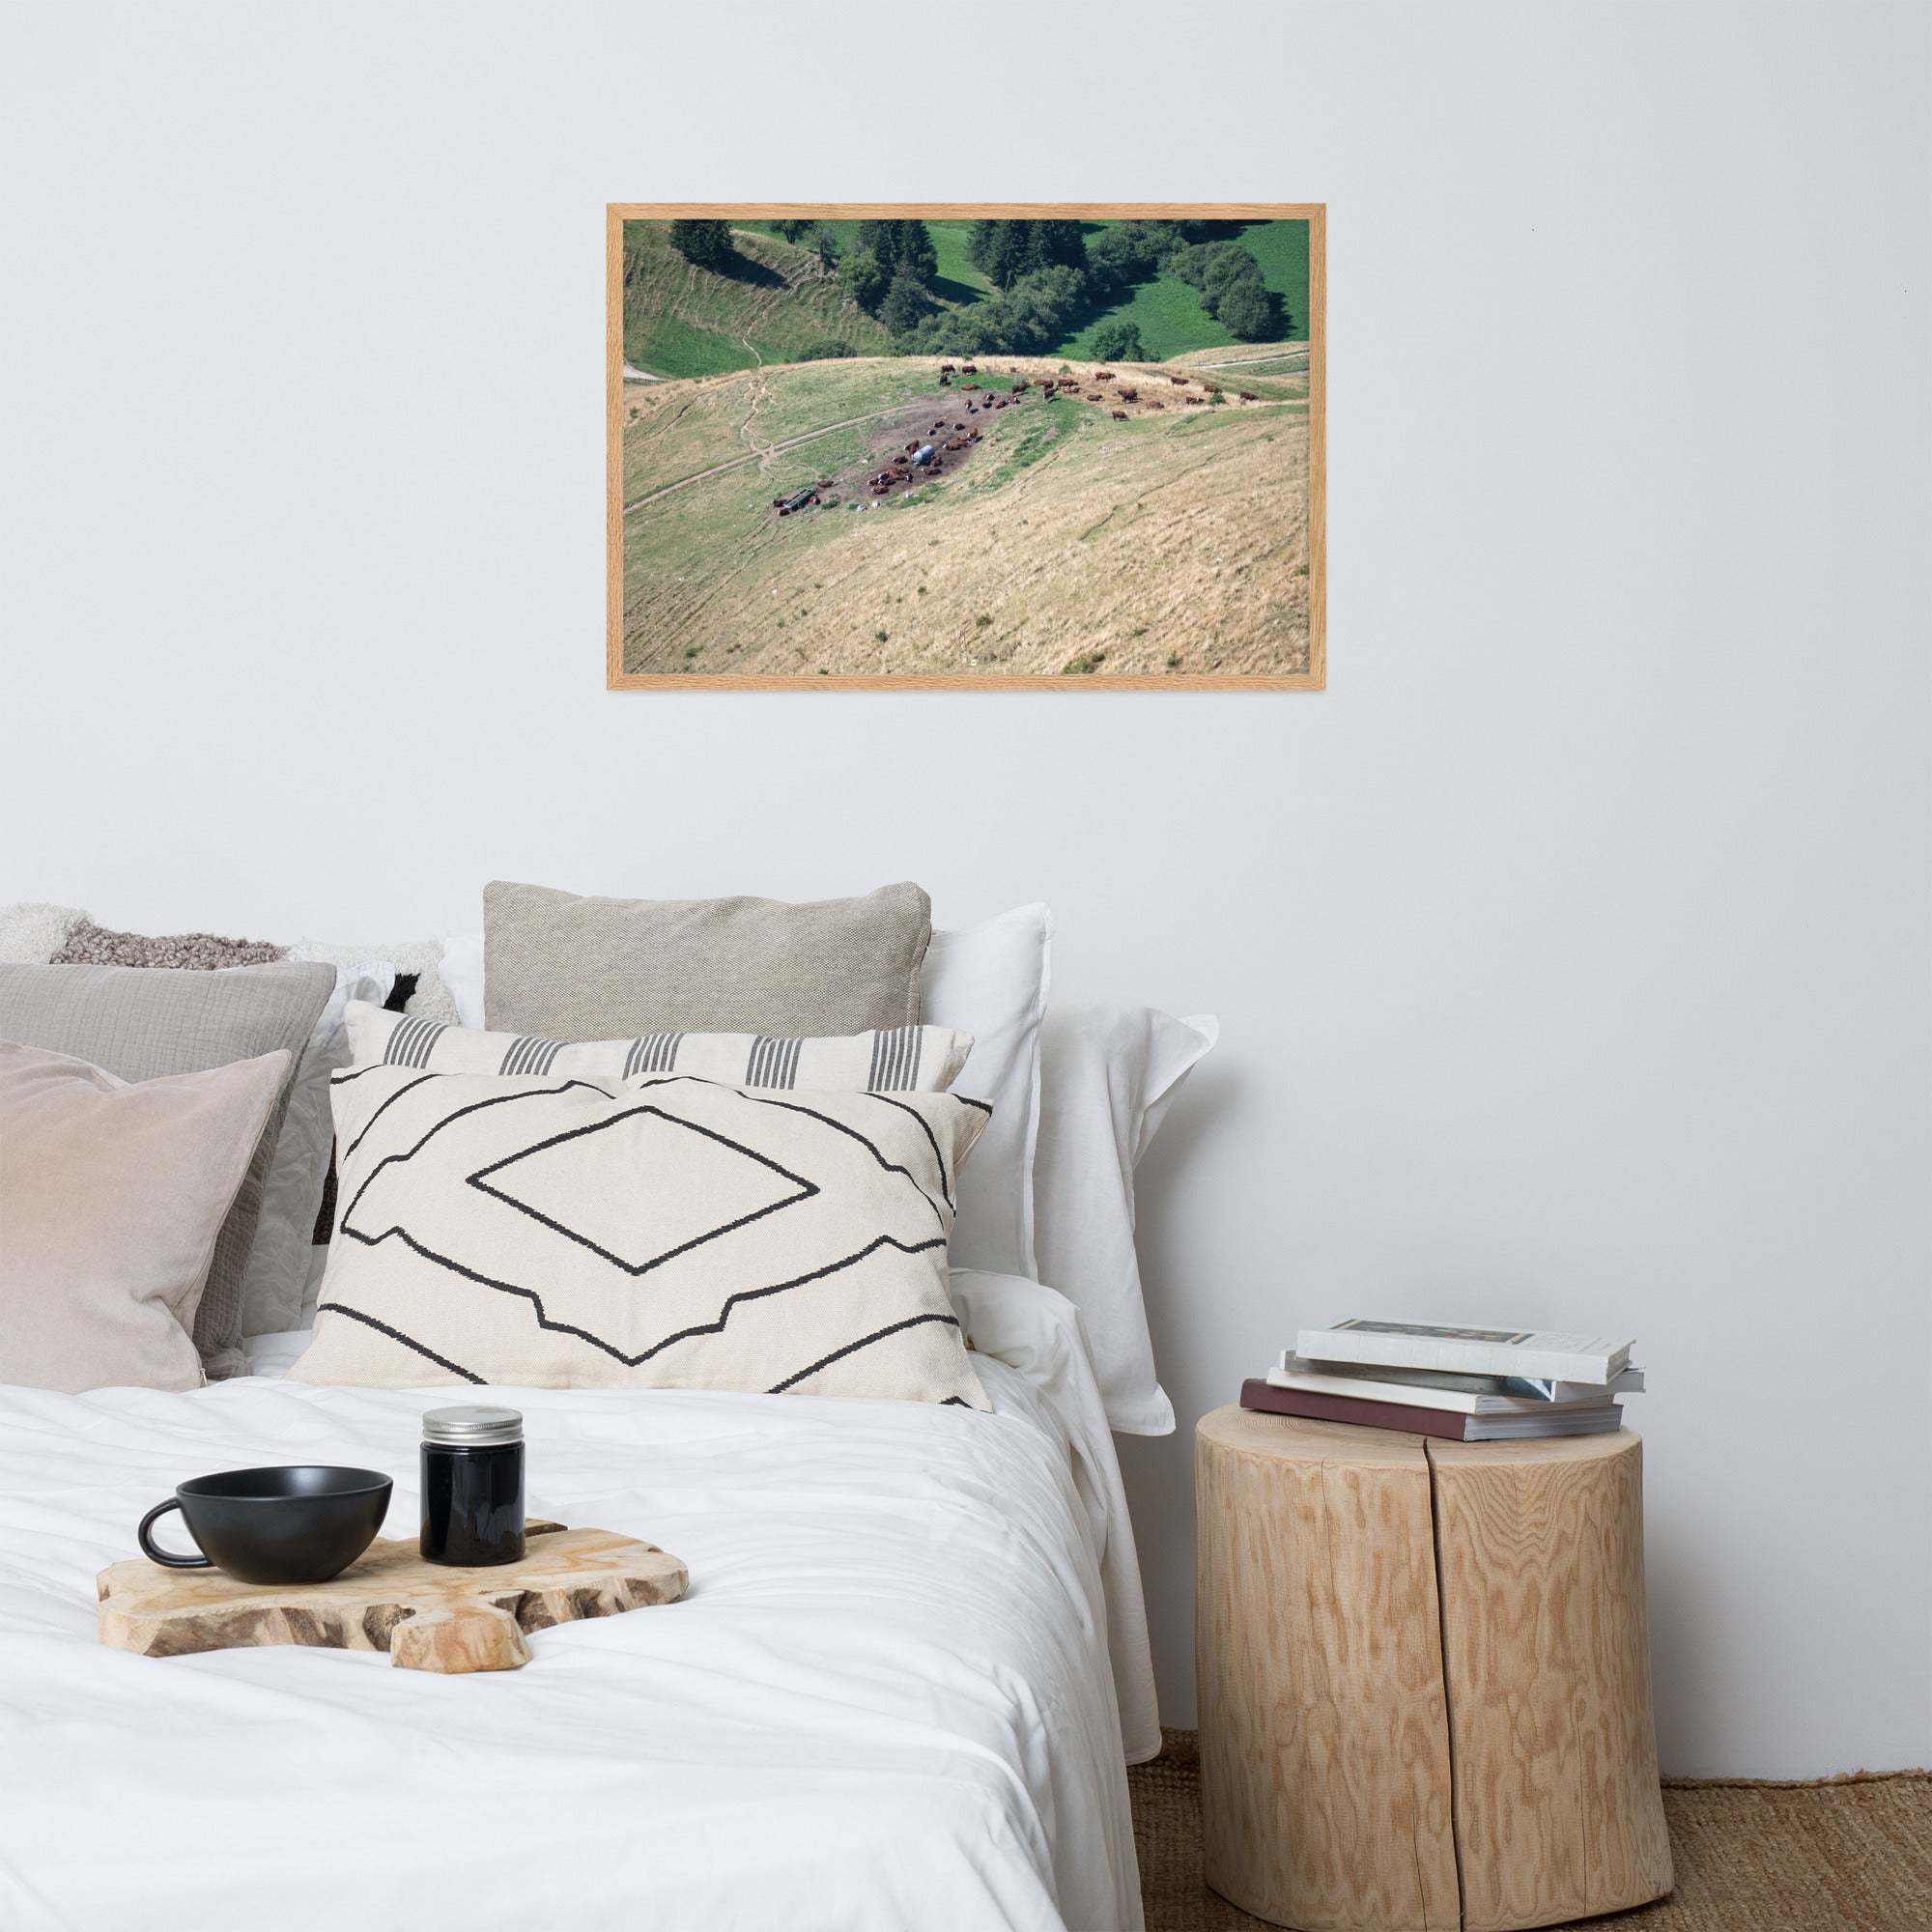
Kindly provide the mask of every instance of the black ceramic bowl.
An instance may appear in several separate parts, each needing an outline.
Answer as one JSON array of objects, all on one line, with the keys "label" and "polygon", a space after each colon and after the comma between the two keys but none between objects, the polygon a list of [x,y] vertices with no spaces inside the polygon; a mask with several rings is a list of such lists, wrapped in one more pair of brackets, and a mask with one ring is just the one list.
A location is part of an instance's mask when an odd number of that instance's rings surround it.
[{"label": "black ceramic bowl", "polygon": [[[171,1568],[217,1567],[242,1581],[260,1584],[319,1583],[336,1576],[362,1555],[381,1528],[391,1496],[391,1478],[368,1469],[320,1465],[295,1465],[234,1470],[181,1483],[174,1496],[149,1512],[138,1528],[140,1547],[149,1559]],[[156,1546],[150,1531],[158,1517],[178,1508],[203,1555],[178,1556]]]}]

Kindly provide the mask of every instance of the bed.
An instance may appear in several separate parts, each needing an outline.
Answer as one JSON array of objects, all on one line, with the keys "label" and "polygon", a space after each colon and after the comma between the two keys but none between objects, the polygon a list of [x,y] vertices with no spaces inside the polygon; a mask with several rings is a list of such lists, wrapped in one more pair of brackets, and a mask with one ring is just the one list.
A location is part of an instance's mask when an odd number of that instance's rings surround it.
[{"label": "bed", "polygon": [[682,1603],[542,1633],[523,1671],[452,1679],[395,1670],[384,1656],[287,1648],[150,1660],[97,1643],[94,1576],[131,1551],[133,1523],[185,1474],[293,1459],[378,1466],[397,1482],[387,1534],[415,1524],[417,1417],[450,1392],[310,1386],[279,1379],[293,1350],[256,1343],[253,1375],[181,1394],[123,1388],[77,1395],[0,1388],[0,1697],[10,1747],[0,1757],[0,1925],[94,1928],[538,1927],[579,1923],[858,1932],[1140,1927],[1142,1918],[1123,1766],[1159,1747],[1137,1571],[1106,1420],[1073,1305],[1034,1282],[957,1270],[952,1282],[992,1413],[918,1403],[678,1391],[502,1390],[526,1415],[531,1513],[646,1538],[686,1559],[693,1585]]}]

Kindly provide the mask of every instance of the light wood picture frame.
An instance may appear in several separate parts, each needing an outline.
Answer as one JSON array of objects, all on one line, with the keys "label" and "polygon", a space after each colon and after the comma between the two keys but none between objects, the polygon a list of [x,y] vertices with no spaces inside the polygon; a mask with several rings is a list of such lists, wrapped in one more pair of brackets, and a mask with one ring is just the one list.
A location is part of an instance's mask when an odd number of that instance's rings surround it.
[{"label": "light wood picture frame", "polygon": [[613,690],[1319,691],[1325,687],[1325,207],[1321,204],[624,204],[607,207],[607,685]]}]

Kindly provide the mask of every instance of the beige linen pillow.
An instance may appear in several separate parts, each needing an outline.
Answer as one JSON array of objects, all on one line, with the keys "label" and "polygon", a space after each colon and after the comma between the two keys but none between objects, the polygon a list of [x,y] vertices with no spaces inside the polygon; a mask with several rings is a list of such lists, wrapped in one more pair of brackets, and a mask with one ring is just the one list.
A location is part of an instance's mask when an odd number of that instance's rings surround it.
[{"label": "beige linen pillow", "polygon": [[249,1373],[241,1345],[244,1275],[296,1067],[336,981],[332,967],[288,962],[208,972],[83,965],[0,964],[0,1038],[82,1060],[127,1081],[139,1082],[212,1068],[283,1050],[287,1074],[219,1234],[194,1320],[195,1341],[210,1378]]},{"label": "beige linen pillow", "polygon": [[985,1122],[985,1107],[943,1093],[774,1093],[673,1075],[612,1080],[433,1074],[382,1064],[333,1077],[341,1207],[310,1347],[289,1373],[297,1381],[407,1388],[459,1381],[551,1387],[700,1388],[878,1397],[989,1407],[966,1352],[948,1291],[947,1259],[959,1167]]},{"label": "beige linen pillow", "polygon": [[283,1090],[291,1055],[281,1050],[207,1071],[130,1083],[69,1056],[0,1041],[0,1381],[74,1392],[110,1385],[189,1390],[205,1379],[191,1331],[220,1230]]},{"label": "beige linen pillow", "polygon": [[748,897],[671,902],[579,896],[540,887],[496,881],[485,892],[485,1019],[490,1029],[564,1040],[597,1040],[668,1032],[759,1034],[782,1037],[844,1036],[919,1024],[921,970],[930,937],[930,905],[924,891],[910,883],[888,886],[863,897],[800,904]]}]

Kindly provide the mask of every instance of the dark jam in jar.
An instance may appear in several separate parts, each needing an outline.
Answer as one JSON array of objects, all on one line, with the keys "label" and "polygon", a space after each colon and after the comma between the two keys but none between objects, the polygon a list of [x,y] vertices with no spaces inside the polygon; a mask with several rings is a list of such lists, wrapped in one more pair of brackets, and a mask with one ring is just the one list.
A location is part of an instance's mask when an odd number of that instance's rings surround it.
[{"label": "dark jam in jar", "polygon": [[420,1454],[421,1498],[420,1554],[428,1561],[454,1566],[489,1566],[516,1561],[525,1554],[524,1440],[521,1412],[506,1407],[462,1406],[428,1411],[423,1418],[423,1440]]}]

